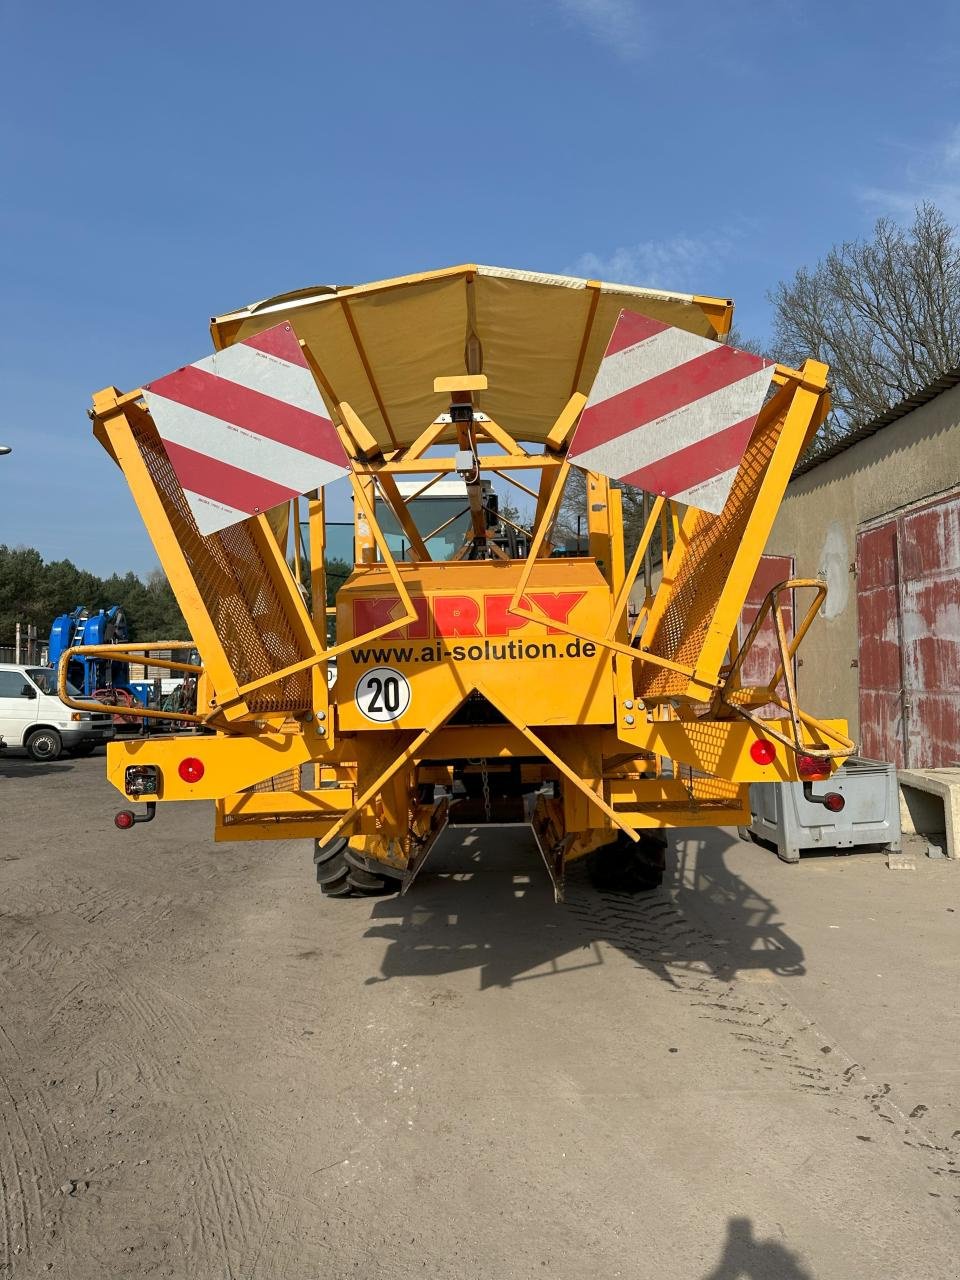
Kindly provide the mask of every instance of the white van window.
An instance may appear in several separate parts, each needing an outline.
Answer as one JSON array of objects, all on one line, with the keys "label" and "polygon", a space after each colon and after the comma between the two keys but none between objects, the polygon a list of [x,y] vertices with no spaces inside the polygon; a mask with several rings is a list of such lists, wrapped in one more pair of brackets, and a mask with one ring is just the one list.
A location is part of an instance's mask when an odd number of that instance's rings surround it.
[{"label": "white van window", "polygon": [[[57,674],[54,668],[29,668],[26,673],[38,686],[43,693],[53,696],[57,696]],[[66,681],[66,690],[71,698],[82,698],[83,694],[70,681]]]},{"label": "white van window", "polygon": [[17,698],[22,696],[25,687],[29,689],[29,685],[22,673],[15,671],[0,671],[0,697],[11,698]]}]

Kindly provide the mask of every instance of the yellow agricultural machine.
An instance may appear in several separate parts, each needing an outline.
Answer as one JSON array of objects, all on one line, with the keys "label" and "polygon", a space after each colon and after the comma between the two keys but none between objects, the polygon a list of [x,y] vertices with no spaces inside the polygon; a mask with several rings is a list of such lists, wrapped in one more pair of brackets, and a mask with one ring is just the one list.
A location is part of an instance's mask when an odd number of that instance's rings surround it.
[{"label": "yellow agricultural machine", "polygon": [[[818,719],[798,707],[793,658],[826,593],[817,580],[787,581],[770,592],[744,635],[744,605],[793,467],[828,410],[827,367],[811,360],[797,371],[736,350],[724,342],[734,309],[726,300],[471,265],[351,287],[304,289],[213,319],[214,355],[123,395],[113,386],[94,395],[93,431],[124,473],[190,629],[190,640],[122,648],[196,681],[196,710],[147,714],[190,724],[190,730],[114,742],[108,748],[108,778],[125,797],[147,808],[116,815],[120,828],[153,818],[158,801],[213,800],[216,840],[311,839],[319,885],[333,897],[408,888],[447,823],[529,821],[560,899],[568,863],[587,856],[597,883],[623,891],[653,888],[662,880],[665,831],[747,823],[750,782],[800,780],[809,798],[839,808],[843,797],[820,786],[852,748],[842,721]],[[413,518],[418,499],[452,478],[462,482],[466,530],[451,559],[432,558],[438,532]],[[339,479],[353,514],[353,569],[327,609],[328,486]],[[584,546],[560,555],[553,531],[573,469],[584,478]],[[529,511],[511,545],[492,500],[494,478]],[[775,638],[776,667],[751,686],[741,676],[763,629]],[[621,482],[643,489],[643,522],[626,556]],[[804,589],[812,595],[791,629],[784,601]],[[402,540],[384,535],[386,513]]]}]

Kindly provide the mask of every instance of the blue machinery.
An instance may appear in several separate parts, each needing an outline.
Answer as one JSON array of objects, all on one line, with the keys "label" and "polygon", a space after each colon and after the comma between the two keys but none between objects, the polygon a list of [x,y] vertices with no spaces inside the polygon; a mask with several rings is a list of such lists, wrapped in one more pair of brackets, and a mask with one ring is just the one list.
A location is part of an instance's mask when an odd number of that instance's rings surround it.
[{"label": "blue machinery", "polygon": [[[129,633],[125,615],[121,606],[114,605],[93,613],[81,605],[70,613],[57,616],[52,625],[49,644],[49,662],[51,666],[57,666],[63,653],[69,648],[79,645],[106,645],[128,642]],[[92,696],[96,690],[111,689],[126,689],[136,700],[145,704],[149,687],[141,682],[130,685],[128,662],[114,659],[75,656],[69,663],[67,679],[86,696]]]}]

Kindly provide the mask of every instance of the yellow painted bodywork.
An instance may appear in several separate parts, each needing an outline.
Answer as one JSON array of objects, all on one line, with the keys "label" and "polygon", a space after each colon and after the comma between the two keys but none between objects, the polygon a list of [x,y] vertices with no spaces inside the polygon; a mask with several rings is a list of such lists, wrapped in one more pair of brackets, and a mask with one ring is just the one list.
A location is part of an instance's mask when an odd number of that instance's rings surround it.
[{"label": "yellow painted bodywork", "polygon": [[[125,768],[150,763],[160,772],[157,800],[215,800],[217,840],[347,837],[368,859],[412,867],[446,819],[445,802],[429,802],[430,789],[458,768],[493,770],[517,761],[524,784],[553,783],[536,801],[534,831],[554,869],[619,836],[635,841],[644,830],[744,822],[749,782],[797,779],[796,752],[813,753],[831,770],[852,749],[843,723],[800,712],[790,676],[796,644],[782,648],[783,669],[768,688],[741,688],[738,620],[794,464],[829,408],[825,366],[809,360],[800,371],[777,366],[775,393],[764,407],[724,511],[714,516],[651,497],[644,532],[628,564],[624,546],[621,492],[604,477],[587,472],[586,555],[552,558],[552,528],[570,472],[565,452],[616,317],[625,306],[710,338],[728,332],[733,306],[728,301],[471,265],[353,288],[289,295],[213,320],[218,348],[285,320],[294,327],[351,460],[355,515],[354,570],[337,595],[334,638],[328,640],[325,595],[326,512],[322,493],[308,499],[309,548],[294,547],[293,566],[314,593],[310,610],[286,560],[295,511],[259,516],[201,538],[139,394],[108,388],[94,396],[94,432],[124,472],[204,662],[197,719],[209,733],[111,742],[107,776],[126,795]],[[432,562],[400,495],[396,477],[421,476],[420,492],[455,466],[450,452],[480,442],[477,472],[504,474],[535,502],[530,553],[512,561],[487,542],[482,515],[470,534],[486,558]],[[375,667],[386,667],[405,680],[410,697],[389,724],[371,718],[357,699],[358,685]],[[626,616],[631,587],[646,566],[655,532],[663,541],[666,568],[635,620]],[[436,389],[473,398],[475,439],[447,419]],[[376,517],[377,492],[407,536],[408,555],[395,561]],[[760,766],[749,753],[759,736],[774,742],[775,760]],[[186,784],[177,769],[186,756],[203,762],[203,778]],[[758,721],[758,707],[782,706],[774,721]],[[764,605],[782,630],[779,595]],[[327,668],[335,660],[336,684],[328,690]]]},{"label": "yellow painted bodywork", "polygon": [[[119,790],[125,792],[123,770],[129,765],[156,765],[160,770],[162,785],[158,800],[215,800],[257,785],[267,779],[299,767],[312,759],[310,735],[298,730],[290,733],[273,733],[261,730],[251,734],[167,735],[113,741],[107,744],[107,777]],[[196,783],[184,783],[176,770],[184,758],[199,758],[204,764],[204,777]]]},{"label": "yellow painted bodywork", "polygon": [[[363,669],[382,663],[406,674],[412,690],[409,708],[395,722],[397,729],[422,728],[433,720],[439,705],[455,710],[472,689],[482,686],[495,701],[513,700],[522,689],[524,713],[532,725],[610,723],[614,690],[610,666],[601,650],[561,632],[548,621],[529,622],[506,612],[521,570],[520,562],[492,561],[405,565],[402,575],[419,614],[418,619],[381,638],[377,644],[345,652],[338,665],[340,727],[347,732],[383,731],[360,712],[352,695]],[[586,633],[605,627],[609,611],[609,589],[594,563],[585,561],[542,561],[537,567],[528,592],[556,606]],[[338,634],[358,634],[357,620],[374,608],[399,610],[400,604],[385,573],[374,567],[355,574],[339,595],[337,618]]]}]

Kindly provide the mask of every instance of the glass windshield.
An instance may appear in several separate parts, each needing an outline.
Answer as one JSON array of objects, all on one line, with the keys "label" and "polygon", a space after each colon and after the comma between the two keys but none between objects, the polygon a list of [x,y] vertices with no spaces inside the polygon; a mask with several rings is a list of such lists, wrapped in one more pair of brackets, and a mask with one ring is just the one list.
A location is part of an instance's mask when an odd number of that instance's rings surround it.
[{"label": "glass windshield", "polygon": [[[426,537],[426,546],[431,558],[437,561],[449,561],[462,546],[471,522],[469,497],[464,490],[463,494],[444,496],[425,494],[422,498],[410,500],[407,504],[408,511],[420,533]],[[378,498],[376,514],[392,554],[399,559],[409,559],[409,541],[391,509]]]},{"label": "glass windshield", "polygon": [[[36,685],[46,694],[57,696],[57,673],[53,667],[33,668],[27,669],[27,674]],[[66,690],[71,698],[83,698],[83,692],[77,688],[68,680],[66,684]]]}]

